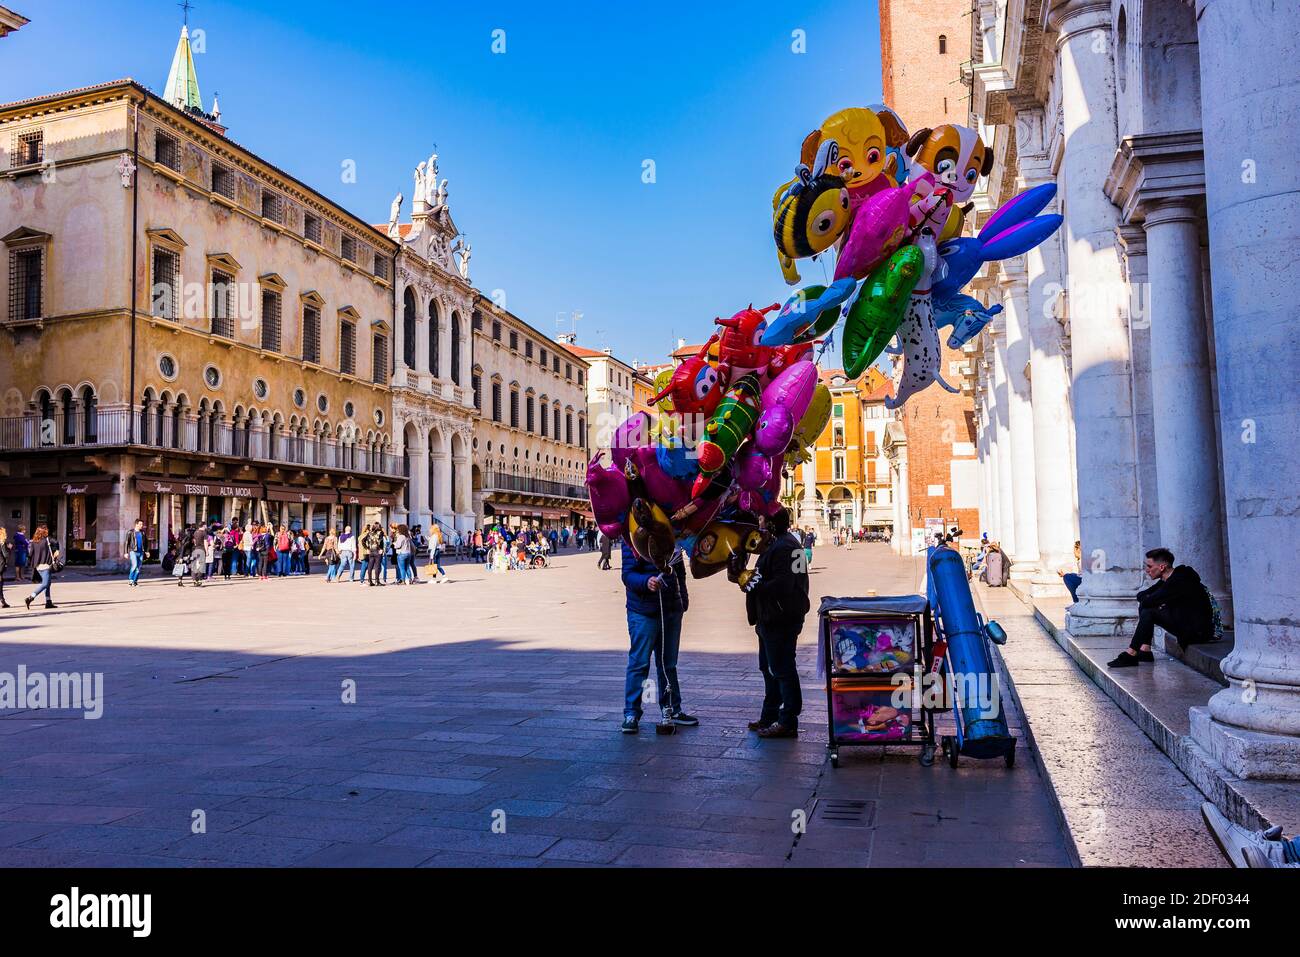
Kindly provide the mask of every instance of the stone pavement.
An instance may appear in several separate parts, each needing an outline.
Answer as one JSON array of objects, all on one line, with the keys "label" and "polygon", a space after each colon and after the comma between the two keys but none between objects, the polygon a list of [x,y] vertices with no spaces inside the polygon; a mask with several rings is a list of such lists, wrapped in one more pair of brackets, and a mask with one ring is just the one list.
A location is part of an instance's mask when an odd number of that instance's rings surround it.
[{"label": "stone pavement", "polygon": [[[1228,865],[1207,831],[1199,809],[1205,797],[1129,716],[1095,684],[1041,626],[1030,609],[1008,589],[978,585],[974,594],[983,614],[1000,622],[1009,637],[1001,652],[1030,726],[1039,759],[1082,866],[1223,867]],[[1142,681],[1175,680],[1159,669],[1184,668],[1161,655],[1163,664],[1143,668]],[[1122,643],[1110,638],[1105,652],[1112,658]]]},{"label": "stone pavement", "polygon": [[[1012,771],[998,761],[920,767],[914,750],[844,749],[838,771],[825,760],[825,696],[815,673],[815,615],[809,616],[800,648],[806,707],[800,740],[761,742],[743,727],[757,712],[762,684],[740,592],[722,576],[692,582],[680,666],[686,704],[703,722],[670,736],[618,734],[627,636],[618,571],[597,571],[595,554],[569,552],[552,569],[492,576],[473,565],[454,566],[452,583],[381,590],[308,578],[178,587],[155,576],[137,590],[110,578],[66,576],[55,584],[57,611],[0,612],[0,672],[103,671],[105,711],[98,721],[71,711],[0,711],[0,866],[78,865],[537,866],[599,865],[848,866],[932,865],[1064,866],[1070,863],[1057,813],[1027,751]],[[813,596],[911,592],[920,587],[921,564],[876,545],[815,551]],[[867,801],[859,827],[820,821],[818,800]],[[795,834],[791,823],[800,810],[811,817],[806,833]]]}]

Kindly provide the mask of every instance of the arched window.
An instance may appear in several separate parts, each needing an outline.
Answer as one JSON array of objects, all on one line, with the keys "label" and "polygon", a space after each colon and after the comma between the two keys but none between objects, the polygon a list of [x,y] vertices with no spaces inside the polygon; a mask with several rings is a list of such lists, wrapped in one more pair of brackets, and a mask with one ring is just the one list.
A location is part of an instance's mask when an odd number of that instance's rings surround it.
[{"label": "arched window", "polygon": [[946,35],[939,35],[938,41],[939,53],[942,54],[946,54],[947,50],[947,39]]},{"label": "arched window", "polygon": [[62,444],[70,445],[75,442],[75,432],[76,424],[73,407],[73,396],[70,390],[64,389],[59,394],[59,407],[62,417]]},{"label": "arched window", "polygon": [[97,429],[97,400],[93,390],[90,386],[84,386],[81,395],[82,403],[84,441],[89,444],[94,444],[98,442]]},{"label": "arched window", "polygon": [[458,386],[461,384],[460,369],[461,333],[461,321],[458,313],[453,312],[451,319],[451,335],[450,376],[453,383]]},{"label": "arched window", "polygon": [[403,302],[403,319],[400,331],[401,339],[401,352],[404,363],[410,370],[415,368],[415,338],[416,316],[416,302],[414,293],[409,286],[404,293]]},{"label": "arched window", "polygon": [[430,300],[428,308],[428,317],[429,323],[428,327],[429,343],[428,347],[429,365],[429,370],[435,379],[441,377],[440,362],[440,323],[438,307],[435,300]]}]

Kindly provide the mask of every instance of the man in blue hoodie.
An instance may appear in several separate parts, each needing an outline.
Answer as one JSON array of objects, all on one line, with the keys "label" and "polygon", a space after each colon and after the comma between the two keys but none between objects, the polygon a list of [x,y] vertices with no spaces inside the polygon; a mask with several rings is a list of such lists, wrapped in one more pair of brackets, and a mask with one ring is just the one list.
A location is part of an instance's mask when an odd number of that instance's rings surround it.
[{"label": "man in blue hoodie", "polygon": [[625,708],[621,731],[626,734],[638,733],[644,693],[647,689],[649,669],[652,653],[656,660],[658,703],[667,709],[674,725],[697,726],[699,719],[682,711],[677,667],[682,618],[689,605],[684,560],[677,554],[667,573],[660,573],[654,565],[638,556],[625,539],[621,543],[622,563],[621,576],[626,592],[626,611],[630,642],[625,688]]}]

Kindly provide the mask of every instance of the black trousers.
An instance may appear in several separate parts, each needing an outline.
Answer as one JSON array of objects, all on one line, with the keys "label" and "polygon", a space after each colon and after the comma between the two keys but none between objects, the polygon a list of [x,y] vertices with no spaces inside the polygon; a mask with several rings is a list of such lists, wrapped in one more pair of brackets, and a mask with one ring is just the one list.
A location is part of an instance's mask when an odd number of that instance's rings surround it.
[{"label": "black trousers", "polygon": [[1155,608],[1141,608],[1133,637],[1129,647],[1136,652],[1143,644],[1150,645],[1154,637],[1154,627],[1158,625],[1174,636],[1184,648],[1189,644],[1202,642],[1208,639],[1187,616],[1180,614],[1166,604]]},{"label": "black trousers", "polygon": [[367,580],[371,585],[382,584],[380,580],[380,574],[381,556],[373,552],[369,558],[369,562],[367,570]]},{"label": "black trousers", "polygon": [[796,729],[802,708],[801,686],[796,664],[796,648],[799,628],[760,623],[756,627],[759,643],[759,665],[764,677],[765,693],[760,719],[764,723],[778,721],[784,726]]}]

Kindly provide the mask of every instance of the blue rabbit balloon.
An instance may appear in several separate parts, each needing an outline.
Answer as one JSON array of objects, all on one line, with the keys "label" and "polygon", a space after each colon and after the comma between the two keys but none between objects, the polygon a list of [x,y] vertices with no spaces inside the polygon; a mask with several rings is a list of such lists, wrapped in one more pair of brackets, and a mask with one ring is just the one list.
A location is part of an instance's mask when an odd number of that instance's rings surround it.
[{"label": "blue rabbit balloon", "polygon": [[999,208],[975,237],[962,237],[945,243],[938,249],[947,273],[933,284],[931,293],[937,311],[955,308],[954,299],[985,263],[1019,256],[1040,244],[1059,228],[1064,219],[1060,214],[1037,215],[1050,203],[1056,192],[1056,184],[1046,183],[1026,191],[1014,197]]}]

